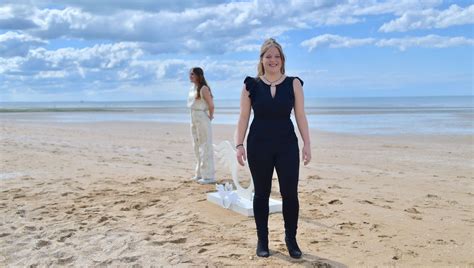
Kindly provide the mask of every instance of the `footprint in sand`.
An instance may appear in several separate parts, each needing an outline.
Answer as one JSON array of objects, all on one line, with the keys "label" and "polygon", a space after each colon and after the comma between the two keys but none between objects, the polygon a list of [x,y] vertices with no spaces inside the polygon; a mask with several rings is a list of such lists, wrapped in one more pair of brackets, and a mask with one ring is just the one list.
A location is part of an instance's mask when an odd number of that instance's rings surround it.
[{"label": "footprint in sand", "polygon": [[152,244],[154,245],[158,245],[160,246],[166,244],[166,243],[179,244],[185,243],[187,240],[187,238],[180,238],[172,240],[157,241],[153,241]]},{"label": "footprint in sand", "polygon": [[[368,200],[360,200],[356,202],[363,204],[368,204],[384,208],[388,209],[392,209],[392,207],[388,205],[380,205]],[[390,203],[393,203],[393,201],[383,199],[383,201]]]},{"label": "footprint in sand", "polygon": [[34,226],[25,226],[24,229],[28,231],[36,231],[36,227]]},{"label": "footprint in sand", "polygon": [[11,235],[11,233],[0,233],[0,238],[5,237]]},{"label": "footprint in sand", "polygon": [[21,218],[25,217],[26,211],[21,209],[22,210],[19,210],[15,213],[17,214],[21,217],[23,217]]},{"label": "footprint in sand", "polygon": [[404,211],[409,213],[416,214],[420,214],[422,213],[415,208],[407,208],[409,209],[405,209]]},{"label": "footprint in sand", "polygon": [[98,221],[97,223],[101,223],[107,221],[109,218],[105,216],[102,216]]},{"label": "footprint in sand", "polygon": [[342,201],[339,200],[339,199],[335,199],[328,202],[328,203],[332,205],[339,205],[343,204]]},{"label": "footprint in sand", "polygon": [[343,230],[341,229],[357,229],[354,227],[355,223],[353,222],[344,222],[336,225],[340,228],[339,229]]},{"label": "footprint in sand", "polygon": [[27,196],[24,194],[15,194],[13,197],[13,199],[17,199],[24,198]]},{"label": "footprint in sand", "polygon": [[40,240],[36,243],[36,247],[34,248],[39,249],[46,246],[50,245],[52,243],[49,241],[44,240]]},{"label": "footprint in sand", "polygon": [[321,180],[322,178],[320,176],[316,175],[311,175],[306,178],[309,180],[313,179],[316,180]]},{"label": "footprint in sand", "polygon": [[71,263],[75,260],[74,256],[72,256],[65,258],[61,258],[57,260],[57,264],[60,265],[66,265]]},{"label": "footprint in sand", "polygon": [[354,241],[351,243],[351,247],[353,248],[357,248],[364,243],[360,241]]},{"label": "footprint in sand", "polygon": [[65,213],[69,215],[75,213],[73,212],[77,209],[74,208],[71,208],[71,209],[65,212]]},{"label": "footprint in sand", "polygon": [[74,234],[74,232],[71,232],[61,237],[56,241],[60,242],[63,242],[68,238],[72,237]]},{"label": "footprint in sand", "polygon": [[129,257],[124,257],[119,260],[122,262],[129,263],[138,261],[139,260],[139,256],[133,256]]},{"label": "footprint in sand", "polygon": [[371,231],[373,231],[378,232],[380,228],[380,225],[378,224],[374,224],[368,229]]},{"label": "footprint in sand", "polygon": [[374,202],[367,200],[359,200],[358,202],[362,204],[369,204],[374,205]]},{"label": "footprint in sand", "polygon": [[328,238],[324,238],[321,240],[314,240],[309,243],[313,244],[326,243],[328,243],[332,241]]}]

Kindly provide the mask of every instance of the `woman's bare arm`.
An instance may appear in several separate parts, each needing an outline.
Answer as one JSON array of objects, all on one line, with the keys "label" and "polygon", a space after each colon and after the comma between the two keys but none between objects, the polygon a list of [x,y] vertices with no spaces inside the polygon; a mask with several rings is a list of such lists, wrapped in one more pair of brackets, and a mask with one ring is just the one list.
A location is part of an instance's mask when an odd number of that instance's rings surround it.
[{"label": "woman's bare arm", "polygon": [[304,162],[304,165],[306,165],[310,162],[311,158],[311,152],[309,130],[308,123],[305,112],[304,107],[304,96],[303,89],[301,83],[298,78],[293,80],[293,85],[295,98],[295,102],[294,106],[295,116],[299,131],[303,140],[304,144],[302,152],[302,158]]}]

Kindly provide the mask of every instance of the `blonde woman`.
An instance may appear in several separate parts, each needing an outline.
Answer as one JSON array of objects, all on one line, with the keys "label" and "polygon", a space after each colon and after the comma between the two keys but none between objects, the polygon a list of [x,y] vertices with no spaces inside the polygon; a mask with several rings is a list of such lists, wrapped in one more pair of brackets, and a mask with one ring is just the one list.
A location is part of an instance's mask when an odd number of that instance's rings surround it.
[{"label": "blonde woman", "polygon": [[212,128],[211,123],[214,113],[214,107],[213,96],[205,78],[202,68],[198,67],[195,67],[190,70],[189,77],[190,81],[193,85],[190,90],[188,97],[188,106],[191,111],[191,131],[193,139],[193,143],[194,151],[197,163],[196,164],[194,180],[197,180],[201,184],[210,184],[215,183],[215,176],[212,141]]},{"label": "blonde woman", "polygon": [[[258,239],[256,253],[260,257],[268,257],[270,253],[268,246],[268,226],[269,204],[273,171],[277,172],[283,204],[283,214],[285,230],[285,241],[290,256],[294,258],[300,258],[302,254],[296,240],[299,209],[298,193],[299,165],[300,164],[298,142],[290,116],[293,109],[299,130],[304,143],[302,150],[302,158],[306,166],[311,159],[310,141],[308,125],[304,108],[303,81],[297,77],[285,76],[285,57],[281,46],[273,39],[268,39],[263,44],[260,51],[260,60],[258,66],[258,76],[245,78],[240,101],[240,115],[238,123],[236,140],[237,160],[242,166],[247,158],[255,189],[253,207]],[[247,139],[247,153],[244,144],[244,140],[248,125],[251,109],[253,109],[254,116]]]}]

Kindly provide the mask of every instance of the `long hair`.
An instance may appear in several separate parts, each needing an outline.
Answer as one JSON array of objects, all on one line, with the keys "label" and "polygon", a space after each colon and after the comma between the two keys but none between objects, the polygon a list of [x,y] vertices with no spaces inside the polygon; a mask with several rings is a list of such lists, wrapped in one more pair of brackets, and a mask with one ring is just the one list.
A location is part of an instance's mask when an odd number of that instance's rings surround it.
[{"label": "long hair", "polygon": [[192,69],[191,67],[191,72],[196,76],[197,80],[197,92],[196,99],[200,99],[201,97],[201,91],[200,91],[203,86],[207,86],[208,87],[211,94],[211,97],[213,97],[211,90],[204,76],[204,72],[202,68],[198,67],[193,67]]},{"label": "long hair", "polygon": [[258,66],[258,76],[262,76],[266,73],[265,72],[263,64],[263,57],[266,52],[272,47],[276,47],[279,51],[282,63],[280,70],[282,74],[285,74],[285,56],[283,52],[283,50],[281,46],[275,39],[271,38],[269,38],[262,44],[260,52],[260,58]]}]

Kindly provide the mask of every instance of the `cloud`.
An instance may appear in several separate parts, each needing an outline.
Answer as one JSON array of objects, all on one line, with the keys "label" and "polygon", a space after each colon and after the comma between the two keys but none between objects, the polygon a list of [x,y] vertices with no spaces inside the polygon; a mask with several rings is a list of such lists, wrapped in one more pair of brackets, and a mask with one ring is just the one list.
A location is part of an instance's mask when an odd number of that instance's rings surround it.
[{"label": "cloud", "polygon": [[[174,0],[162,0],[158,1],[154,0],[142,0],[138,1],[120,0],[102,0],[99,2],[95,0],[35,0],[34,3],[38,6],[44,8],[54,6],[64,8],[68,6],[75,7],[94,13],[110,14],[122,10],[131,10],[151,12],[165,11],[163,10],[178,12],[187,9],[193,9],[225,3],[229,1],[223,0],[182,0],[178,1]],[[6,3],[12,3],[10,4],[19,3],[28,4],[32,2],[31,0],[6,0]]]},{"label": "cloud", "polygon": [[225,60],[213,60],[208,58],[201,60],[186,60],[177,58],[167,59],[151,59],[143,50],[140,43],[126,42],[121,43],[101,44],[83,48],[62,48],[55,50],[48,50],[44,48],[30,49],[24,57],[0,57],[0,77],[4,83],[0,84],[0,90],[3,89],[29,86],[39,92],[47,92],[59,87],[64,91],[75,91],[94,87],[98,91],[116,88],[122,85],[145,87],[158,84],[187,83],[189,68],[196,66],[202,66],[206,71],[206,77],[212,81],[218,80],[223,81],[236,78],[241,78],[240,74],[248,72],[253,73],[256,68],[257,61]]},{"label": "cloud", "polygon": [[388,0],[386,1],[352,1],[350,5],[353,10],[354,15],[363,16],[370,15],[393,14],[399,15],[412,10],[421,10],[438,6],[444,2],[441,0],[425,0],[421,1],[407,0]]},{"label": "cloud", "polygon": [[[149,43],[145,46],[152,54],[206,51],[206,52],[219,54],[228,51],[237,50],[234,43],[251,34],[259,20],[250,7],[251,3],[230,4],[220,5],[213,8],[205,7],[198,9],[188,9],[181,12],[161,11],[154,13],[142,11],[121,10],[111,15],[93,14],[75,7],[67,7],[63,9],[42,9],[35,12],[35,22],[39,27],[28,32],[32,35],[45,39],[71,38],[89,40],[107,40],[121,42],[138,42]],[[273,28],[269,28],[263,32],[272,32]],[[221,44],[228,44],[226,47]]]},{"label": "cloud", "polygon": [[437,48],[445,48],[450,47],[470,45],[470,46],[474,45],[474,39],[463,37],[449,37],[434,35],[426,35],[428,36],[416,37],[396,38],[386,39],[382,39],[376,42],[375,46],[384,47],[396,47],[403,51],[411,47]]},{"label": "cloud", "polygon": [[301,42],[301,46],[308,48],[308,52],[319,47],[342,48],[347,48],[366,45],[372,44],[375,40],[372,38],[364,38],[360,39],[345,37],[337,35],[327,34],[317,36],[307,40]]},{"label": "cloud", "polygon": [[33,22],[31,20],[19,18],[12,18],[10,19],[0,19],[0,29],[11,30],[20,30],[34,28],[38,26]]},{"label": "cloud", "polygon": [[9,6],[0,6],[0,29],[11,30],[19,30],[30,29],[38,26],[29,18],[32,16],[31,12],[31,8],[21,5],[11,5]]},{"label": "cloud", "polygon": [[385,23],[380,27],[379,31],[384,32],[404,32],[412,30],[421,29],[446,28],[457,25],[474,24],[474,5],[471,5],[465,8],[460,7],[456,5],[451,5],[448,9],[442,10],[429,9],[423,10],[406,11],[398,18],[389,22]]},{"label": "cloud", "polygon": [[22,34],[15,32],[7,32],[0,35],[0,56],[5,58],[10,57],[15,57],[19,56],[22,57],[26,56],[31,49],[45,45],[47,42],[41,40],[41,39],[30,36],[31,35]]},{"label": "cloud", "polygon": [[[179,5],[172,1],[118,1],[106,0],[99,5],[94,1],[33,1],[37,5],[25,6],[26,0],[19,0],[18,3],[7,5],[5,9],[21,9],[24,14],[21,16],[15,13],[11,19],[28,18],[36,27],[24,30],[27,34],[46,40],[62,39],[103,40],[118,42],[136,42],[149,43],[143,46],[152,54],[205,52],[215,54],[221,54],[226,52],[255,50],[255,41],[261,42],[263,38],[281,35],[294,29],[310,28],[316,26],[358,23],[359,19],[350,14],[351,10],[345,1],[330,1],[326,0],[304,1],[294,0],[285,5],[273,0],[235,1],[189,1],[187,8],[173,8]],[[108,8],[111,12],[102,12]],[[179,6],[185,6],[180,1]]]},{"label": "cloud", "polygon": [[450,37],[434,35],[429,35],[418,37],[392,38],[388,39],[360,38],[359,39],[329,34],[325,34],[323,35],[317,36],[307,40],[303,41],[300,45],[308,48],[308,52],[321,47],[338,48],[347,48],[368,45],[375,45],[379,47],[396,47],[403,51],[411,47],[440,48],[444,48],[457,46],[474,45],[474,39],[463,37]]},{"label": "cloud", "polygon": [[[92,0],[63,0],[59,1],[41,0],[21,0],[15,1],[7,0],[5,6],[0,9],[0,14],[9,14],[5,22],[0,21],[0,29],[8,29],[16,25],[30,35],[46,40],[60,39],[105,40],[116,42],[142,42],[144,49],[153,54],[202,52],[216,54],[239,51],[253,51],[263,38],[281,35],[296,29],[308,29],[324,26],[354,24],[364,20],[366,15],[401,14],[400,18],[382,26],[380,31],[394,31],[411,11],[415,14],[426,12],[438,13],[439,27],[444,27],[468,20],[473,6],[463,9],[455,5],[444,11],[437,11],[431,8],[441,4],[441,0],[413,1],[409,0],[376,2],[366,1],[293,0],[284,5],[275,0],[233,1],[204,0],[194,1],[144,1],[104,0],[99,4]],[[364,43],[369,40],[359,40]]]},{"label": "cloud", "polygon": [[[32,76],[36,78],[57,78],[82,79],[87,75],[89,79],[102,79],[106,80],[116,78],[110,76],[111,71],[123,68],[143,54],[137,44],[127,43],[117,43],[113,44],[102,44],[80,49],[70,48],[63,48],[55,50],[47,50],[43,48],[30,49],[27,54],[23,57],[3,58],[3,64],[8,65],[8,69],[0,69],[0,74],[13,79],[19,79]],[[60,71],[65,72],[64,75],[59,75]]]}]

